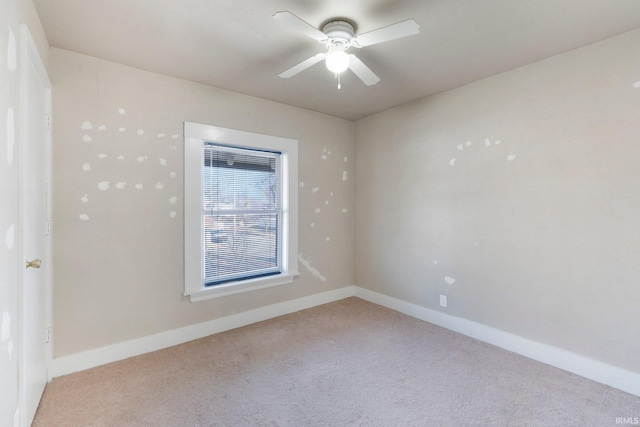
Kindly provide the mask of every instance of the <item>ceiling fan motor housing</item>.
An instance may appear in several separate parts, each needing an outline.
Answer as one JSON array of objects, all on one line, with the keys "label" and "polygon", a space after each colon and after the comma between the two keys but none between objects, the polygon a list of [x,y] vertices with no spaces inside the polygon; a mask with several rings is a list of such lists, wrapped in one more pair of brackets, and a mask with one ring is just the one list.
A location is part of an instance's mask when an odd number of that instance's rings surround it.
[{"label": "ceiling fan motor housing", "polygon": [[354,37],[354,29],[353,25],[348,22],[340,20],[335,20],[329,22],[322,27],[322,32],[326,35],[331,39],[338,40],[343,40],[346,42],[350,42]]}]

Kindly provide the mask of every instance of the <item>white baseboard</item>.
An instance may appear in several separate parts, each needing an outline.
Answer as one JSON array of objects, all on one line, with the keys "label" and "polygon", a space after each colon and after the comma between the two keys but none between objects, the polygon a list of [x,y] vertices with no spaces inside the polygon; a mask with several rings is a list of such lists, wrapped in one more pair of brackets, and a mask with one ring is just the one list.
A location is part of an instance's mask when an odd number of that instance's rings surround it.
[{"label": "white baseboard", "polygon": [[272,305],[189,326],[54,359],[51,365],[51,377],[57,377],[169,347],[211,335],[331,302],[354,296],[445,328],[474,338],[538,361],[635,395],[640,397],[640,375],[590,358],[468,320],[456,317],[356,286],[350,286]]},{"label": "white baseboard", "polygon": [[50,377],[57,377],[80,371],[180,344],[222,332],[295,312],[353,296],[355,292],[355,286],[346,287],[275,304],[209,321],[159,333],[152,335],[54,359],[52,360]]},{"label": "white baseboard", "polygon": [[464,319],[449,315],[359,287],[355,287],[355,296],[368,301],[445,328],[474,338],[532,359],[558,368],[635,395],[640,397],[640,374],[629,371],[574,353],[552,346],[534,341],[526,338]]}]

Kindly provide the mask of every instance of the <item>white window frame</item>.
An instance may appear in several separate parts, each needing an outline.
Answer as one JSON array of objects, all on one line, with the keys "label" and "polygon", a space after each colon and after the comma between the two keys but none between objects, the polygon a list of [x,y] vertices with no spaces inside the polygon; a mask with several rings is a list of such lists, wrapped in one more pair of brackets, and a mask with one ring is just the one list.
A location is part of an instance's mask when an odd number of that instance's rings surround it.
[{"label": "white window frame", "polygon": [[[185,274],[184,293],[193,302],[291,283],[298,274],[297,264],[298,242],[298,141],[291,139],[189,122],[184,122],[184,264]],[[282,171],[282,206],[283,210],[282,231],[282,273],[275,275],[234,281],[207,287],[204,285],[203,276],[204,267],[203,263],[204,255],[202,200],[202,185],[204,161],[202,147],[205,142],[214,143],[248,149],[276,151],[281,153]]]}]

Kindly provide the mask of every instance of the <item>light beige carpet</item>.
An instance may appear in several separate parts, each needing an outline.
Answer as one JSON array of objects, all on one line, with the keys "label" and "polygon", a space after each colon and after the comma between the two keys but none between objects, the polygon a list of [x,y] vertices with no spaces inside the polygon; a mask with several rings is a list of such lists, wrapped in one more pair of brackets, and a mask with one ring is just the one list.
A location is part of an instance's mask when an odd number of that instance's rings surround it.
[{"label": "light beige carpet", "polygon": [[35,420],[35,426],[326,426],[615,426],[617,417],[640,417],[640,398],[619,391],[356,298],[344,300],[223,333],[160,351],[55,379],[47,386]]}]

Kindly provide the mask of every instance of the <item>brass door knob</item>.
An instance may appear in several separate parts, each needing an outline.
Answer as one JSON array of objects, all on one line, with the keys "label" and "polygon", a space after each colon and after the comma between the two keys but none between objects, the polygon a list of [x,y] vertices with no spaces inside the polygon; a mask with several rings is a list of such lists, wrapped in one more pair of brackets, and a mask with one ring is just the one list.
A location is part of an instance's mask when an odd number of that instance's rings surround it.
[{"label": "brass door knob", "polygon": [[36,260],[28,261],[26,263],[26,268],[30,268],[28,267],[35,268],[40,268],[41,264],[41,260],[39,259],[34,259]]}]

